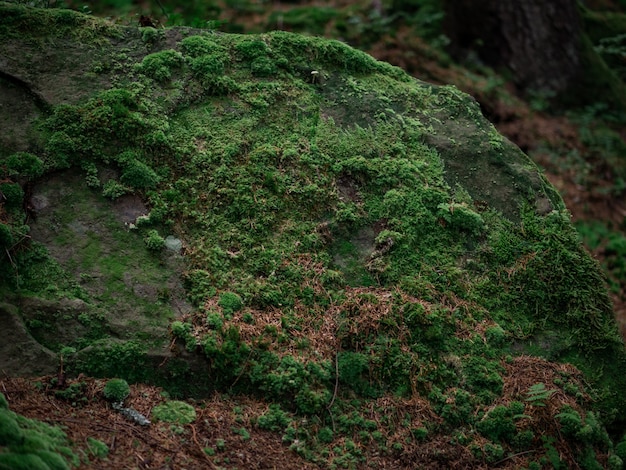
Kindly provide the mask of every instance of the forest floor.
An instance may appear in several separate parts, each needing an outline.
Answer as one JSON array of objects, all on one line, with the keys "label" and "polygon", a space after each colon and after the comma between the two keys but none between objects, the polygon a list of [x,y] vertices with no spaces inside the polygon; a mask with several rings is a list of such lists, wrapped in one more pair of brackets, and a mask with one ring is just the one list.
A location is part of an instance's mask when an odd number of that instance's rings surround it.
[{"label": "forest floor", "polygon": [[[37,380],[18,378],[0,379],[0,392],[5,395],[13,412],[54,425],[60,425],[73,444],[73,451],[80,461],[79,470],[96,469],[189,469],[310,469],[327,468],[330,460],[337,468],[422,469],[516,469],[529,467],[529,458],[537,459],[546,452],[544,448],[512,454],[495,463],[476,458],[471,447],[451,438],[446,432],[437,433],[424,442],[412,440],[405,436],[402,450],[392,448],[383,449],[373,437],[370,446],[360,446],[356,451],[360,459],[345,460],[345,450],[351,441],[343,437],[335,440],[326,462],[315,463],[304,456],[297,439],[290,439],[284,426],[276,423],[269,429],[261,426],[259,417],[271,415],[269,404],[253,397],[216,393],[210,398],[196,401],[188,400],[195,408],[196,416],[194,422],[183,424],[160,422],[140,425],[125,418],[102,396],[106,380],[80,376],[65,381],[66,390],[58,387],[59,376],[42,377]],[[566,374],[582,387],[582,375],[572,365],[553,363],[531,356],[520,356],[506,366],[504,381],[504,397],[511,397],[541,381],[551,390]],[[402,433],[401,421],[409,414],[414,419],[433,419],[432,411],[425,400],[384,396],[371,403],[371,419],[376,420],[391,420],[396,422],[396,433]],[[168,396],[161,388],[135,383],[124,405],[151,419],[153,409],[166,401]],[[547,432],[557,423],[551,416],[564,406],[578,407],[575,397],[556,392],[544,405],[527,409],[529,421],[539,422]],[[577,468],[569,444],[559,441],[554,442],[555,449],[569,468]],[[289,426],[306,428],[306,417],[294,417]],[[508,405],[509,398],[497,403]],[[377,410],[396,410],[391,414]],[[399,436],[383,436],[390,439]]]}]

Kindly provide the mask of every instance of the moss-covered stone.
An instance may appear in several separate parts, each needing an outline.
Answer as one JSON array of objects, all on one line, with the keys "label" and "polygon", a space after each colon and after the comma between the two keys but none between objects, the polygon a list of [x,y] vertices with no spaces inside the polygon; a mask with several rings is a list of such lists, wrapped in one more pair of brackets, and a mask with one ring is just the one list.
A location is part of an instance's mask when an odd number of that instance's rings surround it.
[{"label": "moss-covered stone", "polygon": [[[86,185],[100,169],[115,175],[150,207],[150,233],[141,222],[137,239],[119,237],[131,245],[142,244],[142,237],[171,228],[185,244],[186,285],[195,309],[171,323],[172,348],[179,356],[167,362],[157,361],[147,322],[134,338],[118,330],[115,338],[95,338],[69,363],[73,371],[163,384],[179,395],[206,394],[214,390],[253,394],[329,427],[327,413],[342,413],[332,431],[346,437],[373,426],[362,418],[360,404],[392,396],[424,400],[438,415],[442,429],[452,431],[479,424],[484,410],[500,400],[524,398],[508,396],[506,366],[514,355],[535,354],[553,361],[571,361],[585,373],[597,396],[596,406],[605,424],[626,422],[625,376],[614,372],[626,361],[598,264],[582,249],[560,196],[526,155],[496,132],[473,99],[453,87],[426,84],[343,43],[282,32],[246,36],[180,28],[163,30],[163,37],[148,50],[140,30],[115,25],[116,34],[102,34],[100,55],[83,52],[87,70],[109,61],[82,95],[63,97],[69,90],[17,61],[7,71],[28,88],[41,91],[52,111],[29,129],[37,137],[46,168],[85,171]],[[502,442],[476,452],[495,462],[521,442],[532,446],[532,438],[513,431],[515,412],[494,407],[493,422],[506,425],[505,433],[482,424],[483,435]],[[0,51],[24,48],[23,57],[39,48],[8,35]],[[89,19],[84,33],[67,42],[68,51],[80,51],[80,37],[99,33]],[[86,69],[65,68],[64,82],[80,82]],[[87,293],[85,299],[106,309],[114,299]],[[170,320],[161,316],[153,320],[161,333]],[[21,7],[28,18],[37,11]],[[105,316],[104,323],[114,324],[114,316]]]}]

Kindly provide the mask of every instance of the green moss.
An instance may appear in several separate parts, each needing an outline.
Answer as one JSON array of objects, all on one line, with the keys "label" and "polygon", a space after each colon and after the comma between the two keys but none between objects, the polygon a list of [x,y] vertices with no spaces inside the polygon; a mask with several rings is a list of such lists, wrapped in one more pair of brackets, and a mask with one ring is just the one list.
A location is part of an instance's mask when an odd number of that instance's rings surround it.
[{"label": "green moss", "polygon": [[153,229],[147,232],[146,237],[144,237],[144,241],[148,249],[152,251],[158,251],[162,250],[165,246],[165,239],[159,234],[157,230]]},{"label": "green moss", "polygon": [[243,303],[241,297],[234,293],[230,292],[226,292],[221,294],[219,299],[218,304],[223,309],[225,314],[230,315],[238,311],[243,307]]},{"label": "green moss", "polygon": [[13,234],[9,225],[0,222],[0,247],[8,248],[12,246],[14,242]]},{"label": "green moss", "polygon": [[179,52],[172,50],[166,50],[151,54],[145,57],[140,64],[137,65],[137,70],[159,82],[163,82],[170,79],[172,75],[172,69],[180,67],[183,63],[183,57]]},{"label": "green moss", "polygon": [[128,384],[125,380],[121,379],[112,379],[107,381],[103,390],[103,394],[107,400],[111,401],[115,403],[120,403],[124,401],[130,393],[130,388]]},{"label": "green moss", "polygon": [[62,456],[54,452],[42,450],[34,452],[34,454],[41,459],[44,463],[51,470],[68,470],[71,468]]},{"label": "green moss", "polygon": [[244,40],[236,44],[235,49],[242,58],[246,60],[252,60],[261,57],[265,57],[269,53],[270,49],[268,45],[263,40],[257,39],[251,40]]},{"label": "green moss", "polygon": [[368,356],[360,353],[350,352],[342,352],[337,358],[339,377],[343,384],[348,386],[359,394],[368,397],[374,397],[378,396],[380,392],[370,383],[369,370],[370,372],[370,362]]},{"label": "green moss", "polygon": [[[3,410],[0,414],[0,442],[2,446],[8,446],[17,444],[22,441],[22,433],[17,423],[11,413]],[[8,410],[7,406],[4,410]]]},{"label": "green moss", "polygon": [[0,455],[0,468],[9,470],[18,469],[42,469],[65,470],[70,468],[67,459],[74,465],[78,464],[78,459],[67,447],[67,437],[61,429],[36,420],[29,419],[9,411],[8,407],[2,407],[0,411],[0,446],[4,450]]},{"label": "green moss", "polygon": [[91,438],[93,437],[88,437],[87,440],[88,448],[91,455],[96,458],[106,458],[109,452],[109,448],[107,444],[97,439]]},{"label": "green moss", "polygon": [[524,406],[521,402],[513,402],[507,406],[499,405],[490,410],[481,420],[477,425],[478,431],[485,437],[495,442],[512,441],[516,436],[517,432],[516,421],[523,418]]},{"label": "green moss", "polygon": [[183,39],[179,44],[184,55],[195,58],[216,53],[223,53],[226,49],[208,37],[204,36],[190,36]]},{"label": "green moss", "polygon": [[38,9],[18,4],[6,3],[2,6],[3,14],[0,23],[0,33],[6,38],[23,40],[25,36],[38,38],[48,37],[66,38],[70,37],[77,38],[88,43],[98,42],[99,36],[120,37],[120,30],[110,22],[82,14],[73,10],[52,8],[48,9]]},{"label": "green moss", "polygon": [[196,418],[196,411],[192,406],[184,402],[178,401],[169,401],[157,406],[152,409],[151,415],[155,422],[161,421],[170,423],[185,424],[192,423]]},{"label": "green moss", "polygon": [[37,156],[27,152],[19,152],[9,156],[6,160],[5,164],[10,176],[17,176],[21,178],[32,179],[40,177],[44,172],[44,162]]},{"label": "green moss", "polygon": [[224,73],[225,67],[225,57],[221,54],[210,54],[196,57],[190,61],[190,67],[196,76],[202,80],[205,80],[220,76]]},{"label": "green moss", "polygon": [[125,164],[120,180],[124,184],[133,188],[145,190],[146,189],[152,189],[157,185],[160,180],[159,176],[155,172],[155,171],[143,162],[133,159]]},{"label": "green moss", "polygon": [[128,188],[119,182],[115,180],[111,179],[104,183],[102,190],[102,195],[107,198],[114,200],[129,192],[129,188]]},{"label": "green moss", "polygon": [[0,183],[0,194],[2,194],[4,200],[4,204],[10,208],[19,207],[23,203],[24,193],[20,185],[15,183]]},{"label": "green moss", "polygon": [[251,62],[250,67],[252,74],[258,77],[269,77],[277,73],[278,70],[275,64],[270,58],[264,57],[257,57]]},{"label": "green moss", "polygon": [[4,470],[50,470],[50,467],[38,456],[34,454],[22,453],[18,454],[14,453],[2,453],[0,456],[0,468]]},{"label": "green moss", "polygon": [[120,377],[132,382],[149,379],[154,376],[153,372],[147,368],[146,346],[135,341],[118,342],[107,340],[102,340],[93,343],[88,350],[81,351],[72,359],[71,364],[76,369],[97,377]]},{"label": "green moss", "polygon": [[270,405],[269,410],[264,414],[258,417],[256,423],[259,428],[277,432],[282,431],[288,426],[291,421],[289,414],[284,411],[277,405]]},{"label": "green moss", "polygon": [[146,27],[141,29],[141,37],[143,42],[147,45],[152,46],[163,38],[163,34],[155,28],[151,27]]}]

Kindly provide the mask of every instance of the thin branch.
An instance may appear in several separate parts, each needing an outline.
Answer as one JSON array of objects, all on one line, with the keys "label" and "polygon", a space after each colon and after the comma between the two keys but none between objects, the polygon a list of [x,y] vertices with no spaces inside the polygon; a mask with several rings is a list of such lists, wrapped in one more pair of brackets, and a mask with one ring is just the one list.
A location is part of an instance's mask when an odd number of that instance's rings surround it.
[{"label": "thin branch", "polygon": [[161,8],[162,12],[165,17],[165,18],[169,20],[169,16],[166,11],[164,7],[160,1],[158,0],[156,0],[157,5]]},{"label": "thin branch", "polygon": [[536,452],[537,451],[533,449],[525,451],[515,454],[511,455],[495,463],[494,466],[497,466],[506,461],[522,455],[523,455]]},{"label": "thin branch", "polygon": [[332,398],[330,402],[327,406],[327,410],[330,416],[333,430],[335,433],[335,424],[333,415],[331,409],[333,405],[337,395],[338,389],[338,380],[339,376],[338,367],[338,353],[336,353],[335,358],[335,381],[334,392]]}]

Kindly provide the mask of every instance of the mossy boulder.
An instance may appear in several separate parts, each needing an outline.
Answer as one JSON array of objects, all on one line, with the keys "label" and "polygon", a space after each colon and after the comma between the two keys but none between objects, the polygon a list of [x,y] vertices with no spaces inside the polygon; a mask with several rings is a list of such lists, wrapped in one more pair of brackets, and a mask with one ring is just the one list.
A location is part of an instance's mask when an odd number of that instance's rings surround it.
[{"label": "mossy boulder", "polygon": [[[560,360],[580,367],[591,387],[580,395],[580,411],[593,407],[586,393],[594,394],[597,414],[606,425],[626,422],[626,355],[616,327],[600,267],[581,246],[560,196],[526,155],[504,137],[483,117],[476,101],[453,87],[427,84],[340,42],[281,32],[247,36],[184,28],[165,29],[147,45],[141,28],[119,26],[59,10],[41,10],[1,3],[0,30],[5,32],[0,52],[16,58],[1,67],[13,86],[27,91],[47,111],[34,114],[27,141],[6,142],[8,152],[37,152],[49,169],[87,168],[89,163],[126,175],[139,166],[150,184],[125,182],[152,207],[150,219],[174,229],[185,245],[185,284],[196,309],[175,324],[182,358],[197,354],[206,358],[206,369],[197,374],[184,367],[166,372],[144,359],[150,340],[115,338],[115,355],[94,343],[74,371],[160,382],[182,394],[207,394],[216,390],[259,395],[269,402],[332,428],[337,435],[361,436],[363,445],[379,424],[362,416],[382,400],[411,400],[430,410],[419,424],[406,417],[381,426],[413,426],[420,437],[457,432],[468,446],[487,409],[513,400],[533,406],[525,392],[536,383],[512,384],[515,378],[533,380],[532,367],[546,368],[554,377],[544,402],[579,385],[572,367],[557,378]],[[502,460],[505,452],[547,451],[537,439],[519,436],[514,412],[502,414],[508,430],[494,454],[477,441],[473,459]],[[60,64],[58,50],[80,63],[78,68]],[[393,448],[414,464],[411,456],[402,454],[406,441]],[[529,365],[528,356],[541,356],[544,360]],[[116,358],[126,360],[130,367],[117,367]],[[598,455],[609,450],[595,443]],[[484,433],[498,441],[501,433]],[[390,427],[375,432],[389,436]]]}]

